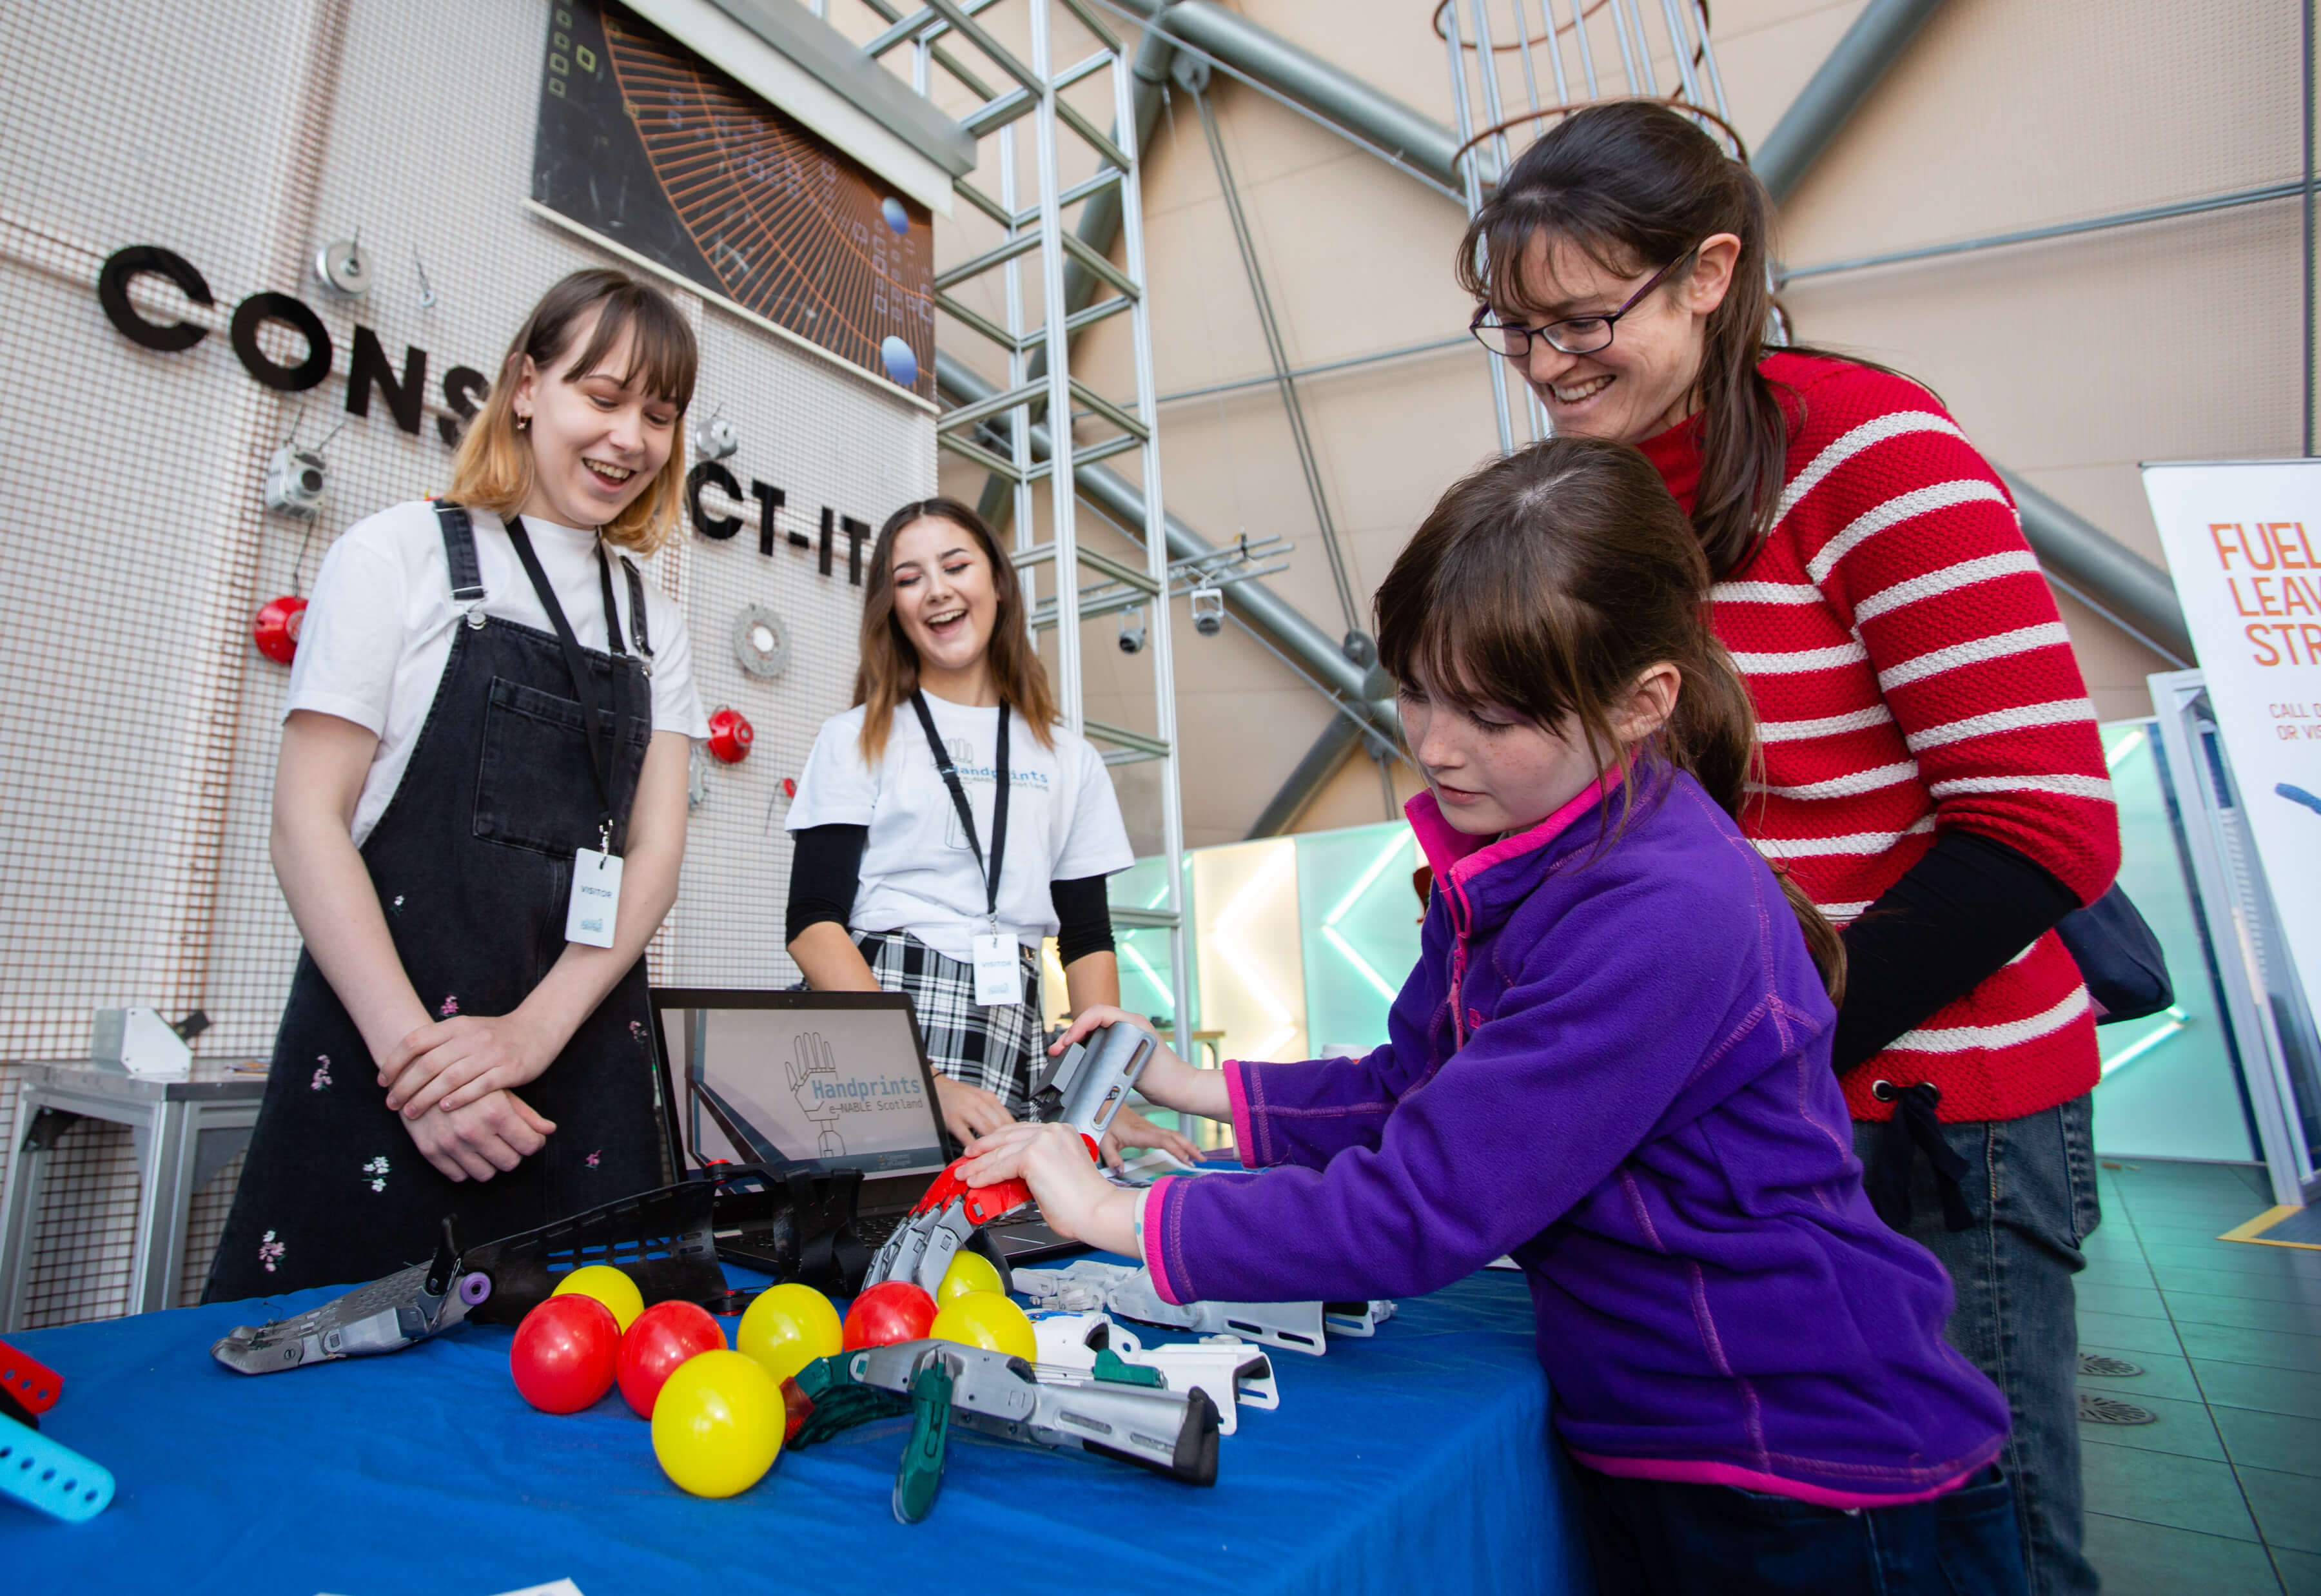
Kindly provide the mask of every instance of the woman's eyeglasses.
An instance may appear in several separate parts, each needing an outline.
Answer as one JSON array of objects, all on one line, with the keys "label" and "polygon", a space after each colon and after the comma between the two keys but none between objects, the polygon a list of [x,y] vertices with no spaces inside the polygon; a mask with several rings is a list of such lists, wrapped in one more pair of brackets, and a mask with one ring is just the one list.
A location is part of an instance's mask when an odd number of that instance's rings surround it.
[{"label": "woman's eyeglasses", "polygon": [[1606,314],[1565,318],[1535,329],[1499,320],[1489,305],[1479,307],[1470,325],[1470,334],[1489,351],[1518,363],[1528,360],[1534,339],[1543,339],[1552,348],[1568,355],[1583,355],[1601,350],[1613,343],[1616,323],[1674,272],[1693,259],[1698,250],[1689,250],[1657,271],[1616,310]]}]

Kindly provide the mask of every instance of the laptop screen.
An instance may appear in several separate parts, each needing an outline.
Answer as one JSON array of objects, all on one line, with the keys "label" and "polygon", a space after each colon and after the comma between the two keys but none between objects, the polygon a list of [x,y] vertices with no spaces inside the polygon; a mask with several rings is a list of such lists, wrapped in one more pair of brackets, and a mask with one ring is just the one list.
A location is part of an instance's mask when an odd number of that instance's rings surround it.
[{"label": "laptop screen", "polygon": [[947,1164],[932,1087],[909,1000],[901,994],[666,991],[652,993],[656,1027],[679,1138],[695,1165],[722,1160],[783,1168],[859,1169],[869,1178],[931,1175]]}]

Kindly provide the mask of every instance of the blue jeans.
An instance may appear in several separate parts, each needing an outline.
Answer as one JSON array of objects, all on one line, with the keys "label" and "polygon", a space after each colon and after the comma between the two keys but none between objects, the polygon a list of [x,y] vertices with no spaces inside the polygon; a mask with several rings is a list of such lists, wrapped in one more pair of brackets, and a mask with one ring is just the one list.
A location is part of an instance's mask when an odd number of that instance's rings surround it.
[{"label": "blue jeans", "polygon": [[[1945,1337],[2004,1392],[2014,1426],[2000,1463],[2011,1483],[2031,1596],[2080,1596],[2098,1591],[2098,1578],[2083,1554],[2083,1508],[2076,1391],[2078,1363],[2074,1275],[2086,1265],[2080,1245],[2100,1222],[2089,1096],[2013,1120],[1945,1124],[1943,1140],[1971,1165],[1961,1183],[1973,1223],[1955,1232],[1945,1224],[1931,1166],[1922,1156],[1913,1160],[1907,1235],[1934,1254],[1952,1280],[1957,1298]],[[1873,1171],[1887,1151],[1885,1126],[1862,1122],[1855,1127],[1856,1152]]]},{"label": "blue jeans", "polygon": [[2025,1589],[2008,1482],[1992,1467],[1961,1488],[1925,1502],[1849,1512],[1737,1488],[1613,1477],[1580,1465],[1577,1468],[1598,1596],[2020,1596]]}]

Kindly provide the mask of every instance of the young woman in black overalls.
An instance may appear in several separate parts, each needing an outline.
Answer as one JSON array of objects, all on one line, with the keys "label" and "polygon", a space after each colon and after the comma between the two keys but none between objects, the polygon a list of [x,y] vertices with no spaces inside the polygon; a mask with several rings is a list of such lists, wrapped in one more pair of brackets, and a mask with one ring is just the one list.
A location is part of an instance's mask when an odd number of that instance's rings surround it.
[{"label": "young woman in black overalls", "polygon": [[[271,857],[304,939],[258,1125],[205,1292],[212,1301],[377,1278],[430,1255],[447,1213],[471,1241],[522,1231],[669,1180],[656,1105],[643,948],[674,900],[686,826],[687,739],[698,721],[680,616],[667,603],[656,616],[627,550],[649,553],[674,529],[684,473],[679,428],[697,364],[689,328],[658,290],[613,271],[587,270],[557,284],[516,335],[489,399],[462,440],[446,501],[398,506],[348,531],[309,614],[277,776]],[[616,904],[596,947],[566,939],[577,873],[594,884],[618,871]],[[582,647],[574,623],[593,633],[600,603],[605,648]]]}]

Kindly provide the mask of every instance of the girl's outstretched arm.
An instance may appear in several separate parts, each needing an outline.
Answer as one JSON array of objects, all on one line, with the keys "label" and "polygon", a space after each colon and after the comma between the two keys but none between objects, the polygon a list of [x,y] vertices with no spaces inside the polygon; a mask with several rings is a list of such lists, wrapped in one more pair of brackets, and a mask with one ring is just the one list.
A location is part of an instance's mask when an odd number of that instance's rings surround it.
[{"label": "girl's outstretched arm", "polygon": [[[1349,1146],[1321,1168],[1282,1166],[1255,1176],[1163,1179],[1143,1196],[1142,1247],[1157,1289],[1168,1301],[1349,1300],[1431,1292],[1530,1240],[1597,1192],[1689,1098],[1712,1103],[1735,1089],[1732,1073],[1786,1069],[1826,1075],[1826,1015],[1787,1010],[1759,984],[1760,917],[1786,911],[1713,882],[1706,892],[1683,882],[1638,880],[1568,911],[1531,954],[1485,1022],[1422,1088],[1405,1093],[1373,1146]],[[1787,1092],[1804,1100],[1805,1075],[1782,1076]]]},{"label": "girl's outstretched arm", "polygon": [[[1425,948],[1388,1014],[1389,1040],[1364,1057],[1278,1063],[1227,1059],[1220,1069],[1195,1068],[1163,1045],[1140,1083],[1141,1093],[1160,1106],[1233,1124],[1240,1159],[1249,1168],[1287,1163],[1318,1168],[1348,1147],[1376,1147],[1394,1106],[1424,1075],[1425,1027],[1441,1015],[1445,986],[1438,973],[1448,967],[1447,934],[1430,922]],[[1102,1026],[1123,1021],[1150,1029],[1145,1019],[1111,1007],[1093,1007],[1080,1014],[1051,1050],[1053,1055]]]}]

